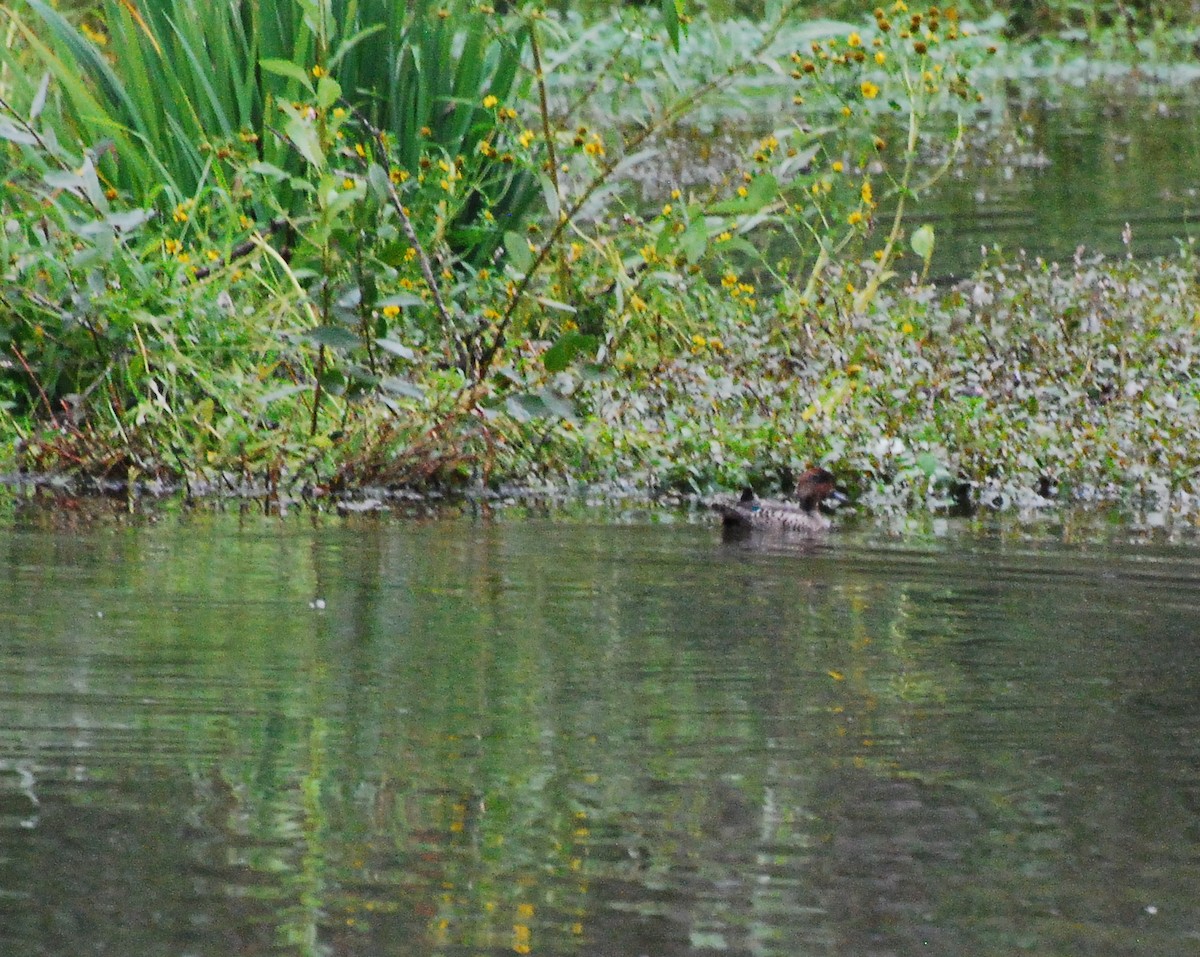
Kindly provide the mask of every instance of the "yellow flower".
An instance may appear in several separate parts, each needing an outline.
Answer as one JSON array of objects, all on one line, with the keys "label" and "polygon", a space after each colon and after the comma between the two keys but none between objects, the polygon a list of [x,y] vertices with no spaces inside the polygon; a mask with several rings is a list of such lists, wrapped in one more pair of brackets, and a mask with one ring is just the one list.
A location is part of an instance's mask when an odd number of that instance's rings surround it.
[{"label": "yellow flower", "polygon": [[662,211],[662,216],[670,216],[673,210],[672,205],[668,203],[663,206]]},{"label": "yellow flower", "polygon": [[396,305],[388,305],[383,308],[382,312],[385,317],[391,318],[397,316],[400,312],[400,307]]},{"label": "yellow flower", "polygon": [[854,32],[849,35],[847,42],[850,47],[858,47],[862,45],[862,37],[856,32]]},{"label": "yellow flower", "polygon": [[315,78],[321,78],[325,73],[324,69],[319,65],[314,65],[311,70],[312,76]]},{"label": "yellow flower", "polygon": [[398,184],[402,183],[409,179],[411,174],[406,170],[397,168],[393,168],[389,173],[389,177],[393,183]]},{"label": "yellow flower", "polygon": [[80,23],[80,30],[87,39],[97,46],[103,46],[107,44],[108,38],[106,34],[92,28],[86,23]]},{"label": "yellow flower", "polygon": [[361,158],[365,158],[366,152],[364,146],[360,143],[355,143],[354,148],[357,155]]},{"label": "yellow flower", "polygon": [[861,212],[857,210],[851,212],[847,218],[848,225],[856,225],[862,222],[863,217]]},{"label": "yellow flower", "polygon": [[843,116],[848,117],[852,115],[852,109],[847,105],[842,108],[841,112]]},{"label": "yellow flower", "polygon": [[874,59],[877,64],[882,65],[885,63],[887,58],[885,52],[880,50],[874,54]]},{"label": "yellow flower", "polygon": [[430,127],[426,126],[422,126],[419,131],[419,134],[423,137],[429,137],[432,135],[432,131]]},{"label": "yellow flower", "polygon": [[681,193],[679,189],[673,189],[670,194],[670,199],[677,201],[681,198]]},{"label": "yellow flower", "polygon": [[908,321],[906,321],[902,324],[901,329],[902,333],[907,334],[912,334],[914,331],[914,327],[912,323]]},{"label": "yellow flower", "polygon": [[727,242],[733,237],[730,231],[727,230],[720,233],[716,238],[717,242]]},{"label": "yellow flower", "polygon": [[342,182],[342,186],[344,190],[352,190],[355,186],[355,181],[349,177],[345,177]]},{"label": "yellow flower", "polygon": [[739,186],[736,192],[739,197],[744,198],[748,196],[748,189],[744,186]]},{"label": "yellow flower", "polygon": [[841,173],[844,169],[844,165],[842,161],[838,160],[833,162],[832,166],[832,170],[836,173]]},{"label": "yellow flower", "polygon": [[863,202],[869,205],[874,205],[872,188],[870,182],[864,182],[861,189],[861,197]]},{"label": "yellow flower", "polygon": [[533,142],[535,138],[535,135],[533,131],[529,129],[525,129],[518,136],[518,142],[522,148],[528,148]]},{"label": "yellow flower", "polygon": [[647,309],[647,303],[639,296],[635,294],[630,297],[630,306],[631,310],[638,313],[643,312]]},{"label": "yellow flower", "polygon": [[880,89],[876,84],[868,80],[864,80],[860,86],[861,94],[867,99],[873,99],[878,96]]},{"label": "yellow flower", "polygon": [[485,96],[482,102],[484,108],[489,109],[493,108],[498,105],[498,98],[495,96],[490,94]]}]

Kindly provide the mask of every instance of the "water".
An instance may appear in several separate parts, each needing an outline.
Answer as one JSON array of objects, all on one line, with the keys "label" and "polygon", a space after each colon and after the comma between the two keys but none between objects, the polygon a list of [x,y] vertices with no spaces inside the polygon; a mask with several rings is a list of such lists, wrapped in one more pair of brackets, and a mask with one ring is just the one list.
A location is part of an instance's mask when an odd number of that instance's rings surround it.
[{"label": "water", "polygon": [[0,534],[0,954],[32,955],[664,955],[1184,955],[1200,950],[1200,575],[1191,546],[1059,544],[951,526],[948,536],[893,538],[871,528],[843,531],[823,545],[723,543],[713,524],[452,518],[447,521],[208,517],[92,521],[34,515]]}]

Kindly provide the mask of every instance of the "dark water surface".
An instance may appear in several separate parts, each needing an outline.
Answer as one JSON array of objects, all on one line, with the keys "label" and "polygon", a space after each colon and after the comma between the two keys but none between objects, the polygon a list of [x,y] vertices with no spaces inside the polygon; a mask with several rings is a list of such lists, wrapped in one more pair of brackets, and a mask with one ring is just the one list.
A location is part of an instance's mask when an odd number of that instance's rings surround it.
[{"label": "dark water surface", "polygon": [[0,954],[27,955],[657,955],[1195,955],[1200,949],[1200,566],[1188,546],[1036,544],[954,530],[946,539],[889,539],[877,531],[844,532],[820,547],[723,545],[714,526],[697,524],[261,519],[207,517],[53,530],[20,523],[0,535]]}]

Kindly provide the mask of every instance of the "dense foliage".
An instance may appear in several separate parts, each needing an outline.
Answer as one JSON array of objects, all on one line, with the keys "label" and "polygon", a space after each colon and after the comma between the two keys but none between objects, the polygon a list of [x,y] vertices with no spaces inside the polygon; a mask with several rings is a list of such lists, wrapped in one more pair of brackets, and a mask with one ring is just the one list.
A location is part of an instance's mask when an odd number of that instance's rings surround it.
[{"label": "dense foliage", "polygon": [[[830,464],[878,506],[980,502],[1134,487],[1192,491],[1190,323],[1196,312],[1186,267],[993,265],[948,297],[925,285],[935,235],[905,226],[911,205],[945,169],[918,160],[954,154],[962,132],[952,118],[977,100],[971,77],[995,44],[951,9],[876,8],[863,23],[800,19],[801,2],[782,3],[774,21],[733,27],[636,15],[619,30],[484,6],[276,0],[215,6],[188,0],[146,6],[111,0],[97,13],[69,19],[40,0],[8,8],[0,103],[9,174],[0,201],[2,415],[13,467],[247,487],[339,489],[366,484],[601,481],[652,489],[768,484],[810,460]],[[773,122],[721,157],[696,156],[707,176],[661,173],[664,145],[766,96]],[[647,172],[668,179],[652,208],[630,186]]]}]

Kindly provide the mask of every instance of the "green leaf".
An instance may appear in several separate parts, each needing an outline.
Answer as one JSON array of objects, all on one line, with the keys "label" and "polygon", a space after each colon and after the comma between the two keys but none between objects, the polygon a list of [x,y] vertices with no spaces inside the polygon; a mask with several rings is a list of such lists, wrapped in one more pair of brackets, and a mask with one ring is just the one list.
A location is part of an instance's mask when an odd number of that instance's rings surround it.
[{"label": "green leaf", "polygon": [[924,262],[928,263],[933,255],[935,244],[935,233],[932,225],[924,224],[914,231],[911,240],[911,246],[913,250]]},{"label": "green leaf", "polygon": [[681,250],[687,258],[689,264],[694,264],[702,258],[707,248],[708,236],[707,226],[703,215],[698,215],[693,218],[680,238],[679,245]]},{"label": "green leaf", "polygon": [[381,389],[390,394],[410,398],[419,399],[424,397],[425,391],[420,385],[402,377],[387,376],[379,384]]},{"label": "green leaf", "polygon": [[517,269],[522,273],[527,272],[533,263],[533,256],[528,246],[528,242],[522,234],[513,231],[505,232],[505,247],[507,255]]},{"label": "green leaf", "polygon": [[597,337],[580,333],[576,331],[570,331],[563,334],[543,355],[543,363],[547,371],[554,373],[565,370],[577,356],[582,353],[593,355],[598,347],[598,341]]},{"label": "green leaf", "polygon": [[268,72],[295,80],[304,86],[307,90],[312,91],[311,79],[307,71],[298,64],[286,59],[262,58],[259,62],[260,67]]},{"label": "green leaf", "polygon": [[328,76],[322,76],[318,81],[316,93],[317,104],[320,109],[327,109],[339,100],[342,90],[341,85],[335,80]]},{"label": "green leaf", "polygon": [[348,330],[338,326],[320,326],[303,333],[303,338],[312,343],[343,351],[351,350],[362,345],[361,340]]},{"label": "green leaf", "polygon": [[374,339],[376,345],[383,350],[403,359],[412,360],[415,356],[414,350],[394,340],[383,338]]},{"label": "green leaf", "polygon": [[307,161],[318,169],[323,168],[325,159],[318,132],[313,124],[297,116],[289,116],[285,126],[285,132],[288,138]]},{"label": "green leaf", "polygon": [[380,308],[391,306],[396,306],[401,308],[420,307],[425,306],[425,301],[415,294],[403,292],[405,293],[398,293],[378,301],[375,305]]}]

